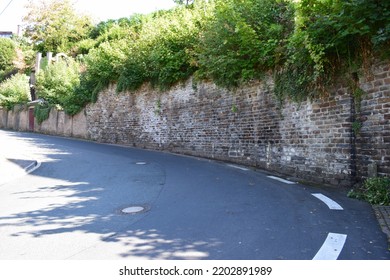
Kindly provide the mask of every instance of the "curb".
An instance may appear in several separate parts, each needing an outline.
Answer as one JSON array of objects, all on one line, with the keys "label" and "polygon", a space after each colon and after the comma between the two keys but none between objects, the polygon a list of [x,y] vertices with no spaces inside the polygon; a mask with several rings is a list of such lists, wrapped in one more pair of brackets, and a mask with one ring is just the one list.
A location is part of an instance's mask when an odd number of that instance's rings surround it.
[{"label": "curb", "polygon": [[27,174],[31,173],[32,172],[38,168],[40,167],[40,163],[36,160],[33,160],[33,162],[27,166],[23,168]]},{"label": "curb", "polygon": [[40,162],[36,160],[29,159],[27,160],[15,160],[12,164],[7,162],[7,160],[1,161],[0,164],[1,168],[0,185],[10,182],[25,175],[30,174],[41,166]]},{"label": "curb", "polygon": [[387,236],[389,245],[389,251],[390,249],[390,206],[380,206],[374,205],[373,207],[375,214],[375,215],[382,230]]}]

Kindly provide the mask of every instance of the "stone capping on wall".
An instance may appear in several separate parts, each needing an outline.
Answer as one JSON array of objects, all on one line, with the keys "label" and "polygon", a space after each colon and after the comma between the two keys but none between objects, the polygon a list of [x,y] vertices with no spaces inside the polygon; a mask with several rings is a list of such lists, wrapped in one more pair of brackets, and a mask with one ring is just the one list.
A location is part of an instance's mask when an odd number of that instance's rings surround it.
[{"label": "stone capping on wall", "polygon": [[[359,86],[365,92],[360,107],[360,116],[355,115],[355,100],[349,88],[345,86],[335,86],[327,95],[317,99],[304,101],[299,104],[286,100],[282,109],[272,93],[273,81],[270,76],[263,81],[256,81],[237,90],[233,93],[208,82],[201,82],[195,87],[191,79],[165,92],[158,92],[145,85],[135,93],[116,93],[115,85],[111,85],[99,94],[97,102],[88,105],[81,113],[72,117],[54,109],[50,113],[49,119],[33,128],[36,132],[85,138],[104,143],[115,143],[138,147],[191,155],[238,163],[278,172],[313,182],[338,186],[351,186],[359,179],[367,177],[369,164],[376,164],[379,176],[390,176],[390,62],[382,62],[374,65],[370,77],[360,77]],[[27,124],[28,114],[23,110],[6,111],[0,108],[0,127],[23,131],[28,130]],[[360,131],[353,131],[353,124],[358,116],[361,126]]]}]

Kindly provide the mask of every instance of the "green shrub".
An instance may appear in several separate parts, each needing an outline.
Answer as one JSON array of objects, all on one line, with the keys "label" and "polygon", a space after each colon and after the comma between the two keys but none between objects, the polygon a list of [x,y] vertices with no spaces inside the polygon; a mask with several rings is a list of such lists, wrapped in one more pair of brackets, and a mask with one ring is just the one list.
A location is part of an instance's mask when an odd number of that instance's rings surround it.
[{"label": "green shrub", "polygon": [[386,177],[375,177],[364,180],[362,187],[355,189],[351,190],[348,194],[349,197],[355,198],[367,201],[374,205],[390,205],[390,179]]},{"label": "green shrub", "polygon": [[201,38],[197,56],[200,67],[198,74],[201,77],[210,78],[218,85],[225,87],[235,87],[247,81],[260,78],[266,71],[271,70],[282,64],[285,59],[284,54],[286,46],[286,40],[293,28],[293,10],[289,1],[260,0],[229,0],[218,2],[213,19],[206,28]]},{"label": "green shrub", "polygon": [[199,8],[190,10],[183,7],[167,12],[161,12],[153,15],[143,23],[142,27],[139,31],[139,38],[128,51],[130,51],[121,71],[118,83],[119,90],[132,90],[136,89],[145,82],[150,82],[153,87],[157,87],[163,90],[168,88],[178,82],[189,78],[194,72],[196,68],[192,61],[192,54],[201,28],[200,17],[204,17],[204,9],[201,15]]},{"label": "green shrub", "polygon": [[100,91],[106,87],[112,82],[117,81],[119,76],[119,68],[123,63],[126,57],[127,50],[129,45],[127,40],[123,39],[118,41],[106,42],[102,43],[99,47],[91,50],[89,54],[85,57],[87,72],[87,76],[90,80],[92,85],[91,92],[96,92]]},{"label": "green shrub", "polygon": [[23,74],[17,74],[4,81],[0,85],[0,105],[10,110],[12,109],[14,105],[19,104],[27,103],[29,100],[29,91],[30,93],[29,84],[29,77]]},{"label": "green shrub", "polygon": [[65,60],[61,59],[53,64],[48,65],[41,70],[37,76],[37,80],[36,84],[37,94],[39,98],[43,98],[47,103],[60,105],[61,107],[65,108],[70,105],[67,101],[69,100],[69,96],[73,95],[75,89],[80,83],[80,68],[79,64],[72,59],[68,58]]},{"label": "green shrub", "polygon": [[13,61],[15,60],[16,56],[16,47],[14,43],[11,39],[5,38],[0,38],[0,82],[5,74],[13,69]]},{"label": "green shrub", "polygon": [[278,97],[289,96],[296,100],[301,100],[305,98],[315,96],[317,91],[322,91],[338,74],[347,76],[361,67],[368,69],[374,51],[384,52],[384,45],[390,46],[390,1],[356,0],[339,1],[321,0],[302,0],[295,3],[296,16],[294,33],[288,38],[287,59],[285,64],[276,74],[277,78],[275,90]]},{"label": "green shrub", "polygon": [[86,77],[87,73],[85,72],[80,75],[80,84],[74,88],[72,94],[66,96],[64,102],[64,111],[70,115],[74,115],[81,111],[88,103],[92,102],[96,102],[98,91],[94,92],[89,89],[94,88],[93,80]]},{"label": "green shrub", "polygon": [[97,94],[111,83],[116,83],[118,91],[137,90],[143,83],[149,83],[154,87],[165,90],[193,75],[197,78],[210,80],[219,86],[227,88],[234,88],[254,79],[260,79],[268,72],[274,73],[275,84],[274,91],[281,102],[288,96],[296,101],[318,96],[316,92],[323,91],[327,84],[332,82],[337,73],[346,73],[346,77],[363,65],[367,66],[373,51],[381,50],[383,54],[390,45],[390,1],[354,0],[341,1],[325,0],[219,0],[211,1],[199,0],[188,6],[181,6],[168,11],[161,11],[146,15],[137,15],[127,18],[102,22],[90,31],[89,38],[79,41],[74,47],[73,54],[83,54],[82,60],[85,64],[86,71],[81,74],[72,67],[57,69],[50,67],[44,70],[44,76],[38,79],[38,94],[52,103],[61,105],[68,113],[75,114],[86,104],[97,99]]}]

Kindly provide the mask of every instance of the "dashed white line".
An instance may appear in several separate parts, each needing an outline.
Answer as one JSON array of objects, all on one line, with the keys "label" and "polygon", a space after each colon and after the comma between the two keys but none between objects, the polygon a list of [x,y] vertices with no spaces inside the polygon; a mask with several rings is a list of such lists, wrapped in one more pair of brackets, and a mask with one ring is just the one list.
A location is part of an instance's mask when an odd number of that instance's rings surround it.
[{"label": "dashed white line", "polygon": [[329,233],[325,241],[322,246],[314,257],[313,260],[337,260],[337,259],[343,248],[346,241],[347,235],[343,234],[333,233]]},{"label": "dashed white line", "polygon": [[278,177],[272,176],[266,176],[269,178],[282,182],[288,184],[296,184],[295,182],[289,181]]},{"label": "dashed white line", "polygon": [[329,208],[329,209],[334,210],[344,210],[338,203],[326,196],[320,193],[313,193],[312,195],[320,200],[326,204]]},{"label": "dashed white line", "polygon": [[227,164],[227,166],[238,169],[245,171],[249,171],[249,169],[242,167],[230,164]]}]

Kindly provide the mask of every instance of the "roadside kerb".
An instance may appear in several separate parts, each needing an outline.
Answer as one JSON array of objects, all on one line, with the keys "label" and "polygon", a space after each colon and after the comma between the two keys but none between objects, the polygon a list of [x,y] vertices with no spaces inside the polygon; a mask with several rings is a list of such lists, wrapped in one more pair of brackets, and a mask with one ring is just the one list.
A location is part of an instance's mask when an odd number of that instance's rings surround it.
[{"label": "roadside kerb", "polygon": [[390,206],[384,206],[374,205],[373,208],[378,221],[380,226],[382,229],[382,230],[387,236],[389,244],[389,251],[390,249]]}]

